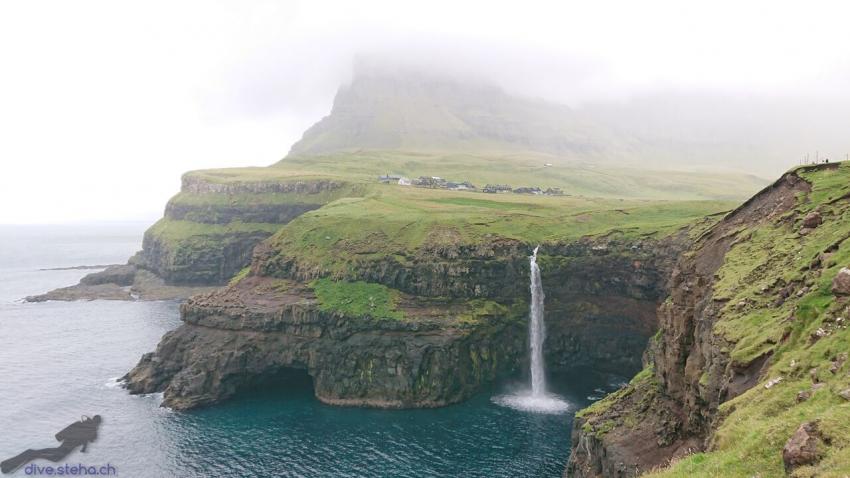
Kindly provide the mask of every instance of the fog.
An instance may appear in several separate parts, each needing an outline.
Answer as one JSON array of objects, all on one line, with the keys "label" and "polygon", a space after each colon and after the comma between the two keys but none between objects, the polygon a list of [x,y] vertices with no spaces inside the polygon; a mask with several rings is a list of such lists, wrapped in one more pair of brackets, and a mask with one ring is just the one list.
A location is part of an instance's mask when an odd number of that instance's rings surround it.
[{"label": "fog", "polygon": [[[0,162],[0,223],[47,223],[101,220],[154,220],[169,197],[178,191],[180,173],[199,168],[270,164],[282,158],[307,127],[329,112],[336,88],[350,80],[356,63],[419,71],[463,81],[494,84],[512,93],[566,104],[591,117],[663,142],[687,139],[727,144],[734,148],[753,148],[753,160],[736,165],[717,157],[716,166],[772,177],[807,155],[843,159],[850,149],[850,28],[845,24],[850,9],[841,2],[667,2],[408,2],[151,1],[143,3],[57,0],[0,3]],[[681,168],[691,167],[683,157]]]}]

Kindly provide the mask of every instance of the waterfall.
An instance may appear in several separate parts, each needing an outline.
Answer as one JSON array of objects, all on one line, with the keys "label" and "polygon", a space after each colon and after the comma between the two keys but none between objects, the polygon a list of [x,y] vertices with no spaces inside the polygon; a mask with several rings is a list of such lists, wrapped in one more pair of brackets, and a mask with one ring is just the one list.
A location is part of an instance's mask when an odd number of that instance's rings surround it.
[{"label": "waterfall", "polygon": [[546,389],[543,354],[543,345],[545,338],[544,303],[545,296],[542,284],[540,271],[537,261],[538,245],[530,257],[530,287],[531,295],[529,329],[529,337],[531,357],[531,364],[530,368],[532,388],[532,395],[538,397],[546,394]]},{"label": "waterfall", "polygon": [[530,258],[530,288],[531,296],[529,316],[529,338],[530,360],[531,390],[524,390],[514,393],[493,397],[493,402],[499,405],[530,412],[556,414],[564,413],[570,409],[570,404],[556,395],[547,392],[544,368],[543,345],[545,338],[544,307],[544,293],[541,278],[541,274],[537,261],[537,257],[540,246],[536,246]]}]

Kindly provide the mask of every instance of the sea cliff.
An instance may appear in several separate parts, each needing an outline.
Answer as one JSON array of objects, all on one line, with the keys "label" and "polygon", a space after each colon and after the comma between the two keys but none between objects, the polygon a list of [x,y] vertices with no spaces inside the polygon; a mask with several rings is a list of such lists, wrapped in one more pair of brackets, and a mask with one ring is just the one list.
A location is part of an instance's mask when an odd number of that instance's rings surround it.
[{"label": "sea cliff", "polygon": [[[317,270],[294,266],[292,260],[284,260],[270,239],[256,249],[250,273],[225,289],[192,298],[180,308],[184,325],[165,336],[155,352],[146,355],[125,379],[132,393],[165,392],[164,405],[181,409],[216,403],[253,384],[274,382],[276,376],[292,369],[304,370],[312,377],[316,396],[328,404],[399,408],[442,406],[468,398],[486,384],[527,369],[528,244],[506,239],[488,247],[422,248],[402,263],[379,258],[372,266],[352,268],[352,274],[328,278]],[[640,352],[656,328],[653,311],[665,293],[664,280],[679,251],[687,245],[688,235],[682,232],[660,239],[629,240],[604,237],[543,246],[544,281],[553,284],[547,296],[549,339],[546,356],[554,370],[599,363],[612,370],[638,370]],[[361,287],[371,287],[368,297],[357,295]]]},{"label": "sea cliff", "polygon": [[848,463],[845,442],[849,378],[846,366],[848,298],[842,275],[850,260],[850,163],[802,167],[789,172],[707,230],[679,260],[672,272],[668,296],[658,310],[659,331],[646,350],[644,368],[627,387],[578,414],[572,436],[572,453],[564,476],[628,477],[649,473],[670,476],[840,476]]}]

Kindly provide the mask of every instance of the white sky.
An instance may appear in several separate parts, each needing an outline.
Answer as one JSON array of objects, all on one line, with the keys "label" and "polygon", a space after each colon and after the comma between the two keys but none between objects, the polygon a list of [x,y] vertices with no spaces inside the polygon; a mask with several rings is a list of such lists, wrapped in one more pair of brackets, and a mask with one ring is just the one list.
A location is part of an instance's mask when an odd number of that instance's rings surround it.
[{"label": "white sky", "polygon": [[304,130],[329,111],[334,91],[349,76],[354,56],[359,54],[490,79],[515,92],[576,104],[586,100],[620,99],[665,88],[706,90],[781,97],[850,100],[850,4],[838,1],[790,2],[768,1],[561,1],[557,2],[429,1],[425,2],[146,1],[29,0],[0,2],[0,223],[48,223],[96,220],[157,219],[169,197],[178,191],[180,174],[198,168],[270,164],[282,158]]}]

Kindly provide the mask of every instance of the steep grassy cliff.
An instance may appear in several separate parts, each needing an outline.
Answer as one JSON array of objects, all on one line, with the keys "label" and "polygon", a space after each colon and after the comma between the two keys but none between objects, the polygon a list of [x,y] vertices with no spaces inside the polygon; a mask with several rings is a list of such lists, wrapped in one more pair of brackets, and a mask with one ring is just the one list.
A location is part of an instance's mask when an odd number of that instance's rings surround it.
[{"label": "steep grassy cliff", "polygon": [[223,284],[248,264],[254,246],[293,219],[308,211],[316,209],[338,198],[362,194],[359,187],[340,180],[279,174],[262,167],[238,171],[218,170],[192,172],[184,175],[181,192],[168,202],[163,218],[146,231],[143,242],[143,250],[131,260],[132,264],[153,272],[170,284]]},{"label": "steep grassy cliff", "polygon": [[850,314],[850,239],[850,162],[797,168],[707,230],[680,260],[672,274],[671,294],[658,310],[660,329],[646,355],[646,368],[624,389],[578,414],[573,437],[573,450],[567,473],[571,476],[632,476],[649,471],[661,476],[846,476],[850,470],[850,364],[846,363],[850,347],[846,323]]}]

